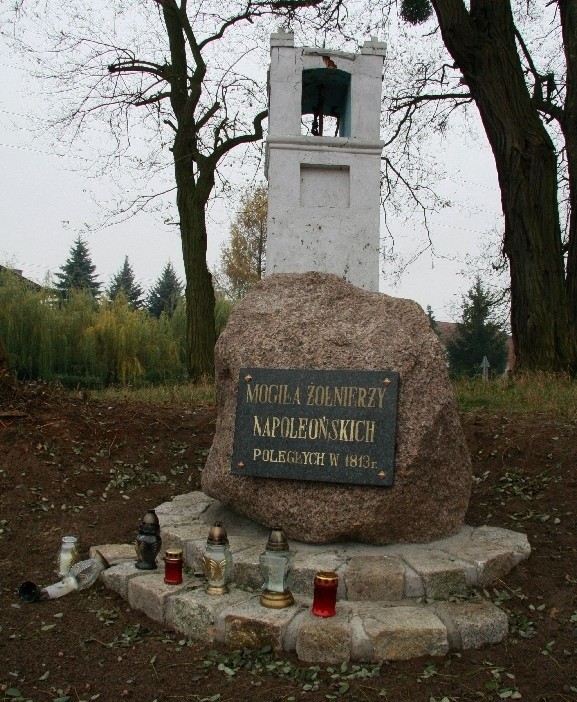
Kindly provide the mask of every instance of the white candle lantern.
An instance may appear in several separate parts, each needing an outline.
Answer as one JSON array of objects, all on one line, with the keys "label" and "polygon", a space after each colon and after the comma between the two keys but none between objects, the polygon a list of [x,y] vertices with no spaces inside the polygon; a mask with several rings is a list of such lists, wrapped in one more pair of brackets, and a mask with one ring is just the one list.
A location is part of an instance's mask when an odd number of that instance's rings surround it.
[{"label": "white candle lantern", "polygon": [[294,598],[287,586],[288,577],[291,571],[293,555],[289,550],[288,542],[284,533],[280,526],[272,529],[264,552],[259,556],[260,567],[264,582],[263,587],[263,592],[260,598],[260,605],[270,608],[284,608],[294,604]]},{"label": "white candle lantern", "polygon": [[221,522],[216,522],[210,529],[206,547],[203,558],[204,573],[208,581],[205,590],[208,594],[215,595],[221,595],[229,592],[228,584],[232,578],[232,559],[226,530]]}]

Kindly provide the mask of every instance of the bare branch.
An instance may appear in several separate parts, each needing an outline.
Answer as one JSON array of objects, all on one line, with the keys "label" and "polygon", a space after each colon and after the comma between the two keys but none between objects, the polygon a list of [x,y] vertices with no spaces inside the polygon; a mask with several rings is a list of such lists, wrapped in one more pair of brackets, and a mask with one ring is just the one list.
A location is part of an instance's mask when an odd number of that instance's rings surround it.
[{"label": "bare branch", "polygon": [[468,93],[446,93],[442,94],[428,94],[413,96],[407,99],[403,103],[400,98],[391,108],[391,112],[394,113],[423,102],[429,102],[453,99],[458,101],[458,104],[466,104],[472,102],[472,96]]},{"label": "bare branch", "polygon": [[135,99],[130,103],[137,107],[158,103],[166,99],[170,98],[170,93],[165,92],[163,93],[158,93],[155,95],[145,99]]},{"label": "bare branch", "polygon": [[204,128],[204,127],[212,118],[218,111],[221,107],[220,102],[215,102],[207,111],[196,123],[196,130],[199,131]]},{"label": "bare branch", "polygon": [[268,115],[268,110],[264,110],[257,114],[253,121],[253,133],[245,134],[228,139],[217,147],[214,152],[215,157],[219,160],[228,152],[238,146],[244,143],[248,143],[260,140],[263,136],[263,121]]},{"label": "bare branch", "polygon": [[132,60],[130,61],[120,61],[107,67],[110,74],[119,73],[145,73],[154,75],[166,81],[166,66],[162,66],[149,62]]},{"label": "bare branch", "polygon": [[[537,110],[555,120],[558,121],[560,125],[564,126],[565,114],[563,108],[553,102],[553,98],[558,92],[553,73],[548,73],[544,75],[538,72],[531,55],[522,36],[517,28],[515,28],[515,36],[528,66],[530,72],[533,77],[533,91],[532,100]],[[542,93],[545,86],[546,94]]]}]

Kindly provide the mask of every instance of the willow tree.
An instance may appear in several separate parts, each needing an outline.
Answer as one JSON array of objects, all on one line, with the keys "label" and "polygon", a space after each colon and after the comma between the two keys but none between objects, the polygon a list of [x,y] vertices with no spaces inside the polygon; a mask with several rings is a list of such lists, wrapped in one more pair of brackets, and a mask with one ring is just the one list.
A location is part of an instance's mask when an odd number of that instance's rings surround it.
[{"label": "willow tree", "polygon": [[544,17],[536,2],[515,3],[508,0],[403,0],[401,12],[410,23],[425,22],[434,11],[443,42],[454,63],[446,61],[435,69],[429,63],[415,67],[413,82],[402,89],[391,102],[391,109],[398,117],[399,134],[408,130],[418,111],[432,105],[443,120],[456,107],[472,102],[476,106],[495,159],[504,216],[503,250],[509,262],[511,285],[511,322],[517,368],[526,370],[577,371],[577,2],[573,0],[551,0],[547,4],[548,17]]},{"label": "willow tree", "polygon": [[[94,0],[83,2],[57,3],[47,0],[41,16],[27,4],[19,4],[14,36],[16,42],[38,61],[39,71],[54,87],[53,103],[65,104],[64,113],[54,122],[77,138],[102,115],[114,139],[106,171],[113,174],[118,165],[133,164],[147,174],[162,168],[168,155],[172,163],[173,183],[165,189],[175,191],[186,281],[187,347],[188,373],[194,379],[213,373],[215,334],[214,315],[215,297],[211,276],[206,262],[207,242],[206,206],[215,193],[220,165],[232,150],[262,139],[266,90],[254,77],[255,66],[250,64],[250,51],[262,45],[263,37],[271,31],[270,18],[279,13],[294,14],[299,8],[314,7],[321,0],[145,0],[135,5],[117,0],[106,5]],[[151,145],[144,155],[130,152],[138,138]],[[139,195],[131,204],[133,212],[145,206],[152,198]],[[41,47],[38,37],[46,37]],[[102,120],[97,127],[102,132]]]}]

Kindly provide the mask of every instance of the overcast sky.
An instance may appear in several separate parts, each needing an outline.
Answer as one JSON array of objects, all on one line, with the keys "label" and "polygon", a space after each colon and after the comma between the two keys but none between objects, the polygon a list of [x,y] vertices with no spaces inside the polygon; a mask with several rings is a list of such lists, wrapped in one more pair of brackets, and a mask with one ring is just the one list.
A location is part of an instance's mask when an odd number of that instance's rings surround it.
[{"label": "overcast sky", "polygon": [[[42,111],[42,102],[29,96],[31,82],[19,65],[19,60],[0,44],[0,62],[3,79],[2,100],[0,104],[0,151],[2,158],[0,173],[0,201],[2,217],[0,232],[0,262],[22,270],[24,275],[40,282],[62,266],[78,233],[98,221],[101,210],[97,203],[111,199],[113,190],[108,176],[92,177],[91,160],[97,158],[98,134],[92,143],[84,143],[81,152],[63,157],[56,156],[35,131],[34,114]],[[451,319],[462,294],[467,290],[476,271],[472,266],[462,277],[466,255],[482,255],[488,240],[487,231],[501,228],[500,200],[493,160],[480,127],[473,125],[479,138],[468,137],[464,142],[441,143],[435,150],[435,158],[448,176],[436,184],[441,195],[453,204],[429,219],[436,256],[427,252],[407,268],[396,287],[392,285],[392,269],[381,282],[381,292],[415,300],[424,308],[430,304],[439,320]],[[182,257],[177,227],[164,225],[160,217],[143,214],[112,227],[98,229],[85,235],[100,280],[107,285],[127,254],[137,278],[143,287],[149,288],[159,275],[166,261],[170,260],[183,278]],[[235,202],[221,202],[212,208],[209,219],[209,264],[217,265],[222,242],[226,240]],[[408,260],[424,240],[424,231],[417,215],[407,222],[391,219],[397,255]]]}]

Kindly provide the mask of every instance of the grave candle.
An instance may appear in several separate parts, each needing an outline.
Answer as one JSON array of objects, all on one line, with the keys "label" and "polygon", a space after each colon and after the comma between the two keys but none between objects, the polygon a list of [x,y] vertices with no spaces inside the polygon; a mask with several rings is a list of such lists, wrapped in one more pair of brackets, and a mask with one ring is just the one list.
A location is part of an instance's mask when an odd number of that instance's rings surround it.
[{"label": "grave candle", "polygon": [[316,573],[314,583],[314,594],[312,608],[312,613],[317,616],[324,617],[331,617],[335,615],[338,580],[337,574],[333,572],[320,571]]},{"label": "grave candle", "polygon": [[183,558],[183,550],[179,548],[167,548],[166,550],[164,559],[165,563],[165,571],[164,582],[168,584],[178,584],[182,583],[183,577],[182,578]]}]

